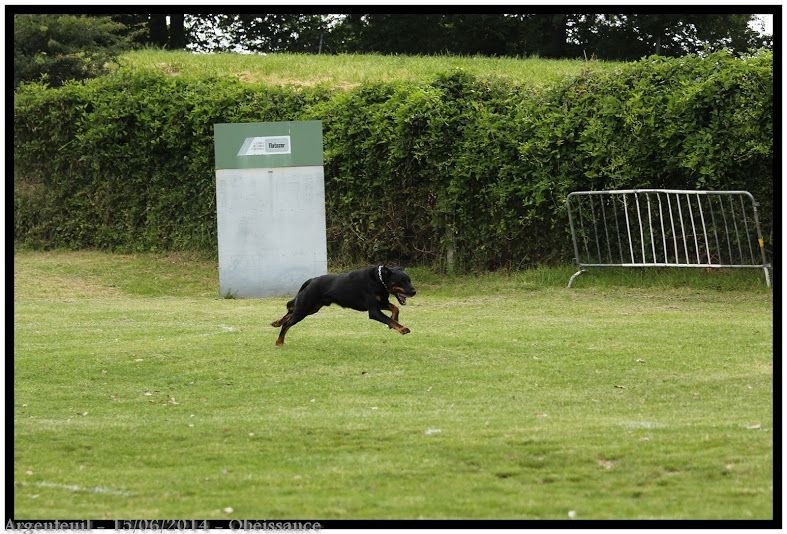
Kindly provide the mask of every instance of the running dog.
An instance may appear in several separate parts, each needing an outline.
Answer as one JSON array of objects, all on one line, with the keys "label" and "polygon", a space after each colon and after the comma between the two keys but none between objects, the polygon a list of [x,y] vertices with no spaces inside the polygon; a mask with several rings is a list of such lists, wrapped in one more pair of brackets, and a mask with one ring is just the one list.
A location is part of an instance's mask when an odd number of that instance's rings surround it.
[{"label": "running dog", "polygon": [[[394,295],[401,305],[405,305],[407,298],[415,296],[416,292],[408,275],[402,269],[380,265],[341,274],[328,274],[309,279],[300,288],[295,298],[286,303],[287,312],[282,318],[270,324],[274,327],[282,327],[276,342],[277,347],[283,345],[287,331],[307,316],[314,314],[324,306],[328,306],[335,303],[342,307],[368,312],[369,318],[380,322],[404,335],[411,330],[398,322],[399,308],[388,301],[389,295]],[[383,314],[383,309],[392,312],[390,317]]]}]

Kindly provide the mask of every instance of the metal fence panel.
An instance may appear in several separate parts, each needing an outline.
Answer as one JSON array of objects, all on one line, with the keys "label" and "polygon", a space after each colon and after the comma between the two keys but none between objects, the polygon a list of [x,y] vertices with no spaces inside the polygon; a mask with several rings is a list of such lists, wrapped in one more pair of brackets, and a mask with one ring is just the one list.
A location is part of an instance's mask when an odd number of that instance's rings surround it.
[{"label": "metal fence panel", "polygon": [[770,288],[770,279],[758,217],[756,201],[748,191],[698,191],[655,189],[634,189],[630,190],[571,192],[566,199],[576,262],[579,271],[571,277],[568,287],[572,287],[575,278],[589,267],[693,267],[716,268],[760,268],[764,270],[766,283]]}]

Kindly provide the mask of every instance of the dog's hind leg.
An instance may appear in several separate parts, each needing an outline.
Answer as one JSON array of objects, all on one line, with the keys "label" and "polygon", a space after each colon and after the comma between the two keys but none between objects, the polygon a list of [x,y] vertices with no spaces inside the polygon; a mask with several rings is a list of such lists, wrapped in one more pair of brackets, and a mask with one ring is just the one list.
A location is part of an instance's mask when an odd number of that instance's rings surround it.
[{"label": "dog's hind leg", "polygon": [[282,325],[281,330],[275,344],[276,346],[280,346],[284,344],[285,335],[290,328],[302,320],[305,316],[305,315],[293,313],[289,317]]},{"label": "dog's hind leg", "polygon": [[278,320],[271,323],[271,326],[276,327],[280,327],[290,319],[294,310],[296,301],[304,292],[304,290],[308,287],[312,280],[313,279],[309,279],[302,284],[296,295],[296,297],[287,302],[286,306],[287,312],[282,318]]},{"label": "dog's hind leg", "polygon": [[292,299],[286,304],[287,312],[282,318],[278,320],[271,323],[271,326],[275,327],[279,327],[287,321],[292,315],[294,307],[295,299]]},{"label": "dog's hind leg", "polygon": [[301,310],[297,309],[293,310],[293,312],[289,314],[289,318],[283,322],[281,330],[276,342],[277,347],[283,345],[285,336],[288,330],[307,316],[316,313],[322,306],[319,304],[311,308],[309,311],[305,313]]},{"label": "dog's hind leg", "polygon": [[291,316],[290,312],[289,314],[285,314],[282,318],[271,323],[272,328],[273,327],[279,327],[283,325]]}]

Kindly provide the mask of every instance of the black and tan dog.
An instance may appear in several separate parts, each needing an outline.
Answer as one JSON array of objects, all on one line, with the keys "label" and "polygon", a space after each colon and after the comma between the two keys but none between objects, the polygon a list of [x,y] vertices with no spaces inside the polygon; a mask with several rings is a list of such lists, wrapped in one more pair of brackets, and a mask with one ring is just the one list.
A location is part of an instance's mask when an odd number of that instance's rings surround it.
[{"label": "black and tan dog", "polygon": [[[272,323],[272,327],[282,327],[276,343],[277,346],[283,345],[287,331],[307,316],[316,313],[322,307],[335,303],[342,307],[349,308],[359,311],[368,311],[369,318],[385,324],[403,334],[408,334],[410,329],[398,323],[399,308],[388,301],[389,294],[393,294],[401,305],[406,305],[406,299],[416,294],[409,277],[403,270],[379,265],[342,274],[328,274],[309,279],[300,288],[295,298],[286,303],[287,312],[282,318]],[[392,312],[390,317],[383,314],[383,309]]]}]

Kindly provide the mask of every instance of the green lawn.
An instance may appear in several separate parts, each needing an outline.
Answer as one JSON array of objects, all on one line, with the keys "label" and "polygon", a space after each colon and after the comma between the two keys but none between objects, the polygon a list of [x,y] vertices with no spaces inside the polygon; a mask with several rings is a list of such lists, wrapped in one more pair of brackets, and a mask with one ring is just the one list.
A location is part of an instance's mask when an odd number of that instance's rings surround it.
[{"label": "green lawn", "polygon": [[410,271],[419,294],[402,309],[400,321],[413,331],[404,337],[356,312],[331,306],[292,328],[283,347],[274,347],[277,331],[268,324],[282,315],[286,298],[237,300],[218,298],[216,264],[190,255],[114,255],[96,252],[16,252],[14,256],[14,518],[206,518],[243,519],[468,518],[541,519],[660,518],[680,519],[773,518],[773,411],[772,297],[757,273],[587,273],[572,290],[565,288],[571,267],[478,276],[440,276],[420,268]]},{"label": "green lawn", "polygon": [[624,64],[619,62],[601,61],[562,60],[446,56],[413,56],[346,54],[334,55],[286,54],[238,54],[232,53],[198,54],[181,51],[165,51],[149,49],[125,53],[120,57],[119,64],[142,69],[149,69],[180,77],[199,76],[235,77],[246,82],[276,85],[311,86],[319,84],[348,89],[365,82],[416,81],[431,82],[440,74],[462,70],[482,78],[506,78],[531,87],[546,85],[567,76],[577,75],[584,71],[610,70]]}]

